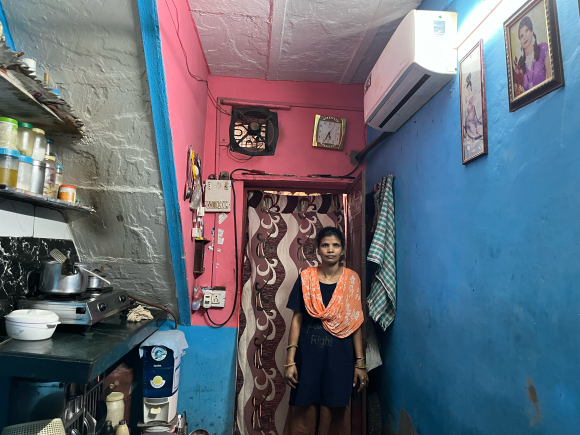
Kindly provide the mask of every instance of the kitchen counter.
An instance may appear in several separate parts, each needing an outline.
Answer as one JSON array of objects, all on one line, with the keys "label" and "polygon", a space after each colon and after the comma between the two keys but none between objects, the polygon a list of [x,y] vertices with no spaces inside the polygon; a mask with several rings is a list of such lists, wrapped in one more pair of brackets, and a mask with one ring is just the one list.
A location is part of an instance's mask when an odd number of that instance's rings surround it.
[{"label": "kitchen counter", "polygon": [[151,309],[154,319],[137,323],[127,322],[119,316],[113,316],[102,321],[92,327],[89,333],[81,333],[82,329],[71,327],[71,325],[60,325],[50,339],[39,341],[24,341],[9,339],[2,341],[0,337],[0,366],[4,376],[23,377],[56,382],[87,383],[106,370],[126,354],[159,329],[166,319],[166,312],[159,310]]}]

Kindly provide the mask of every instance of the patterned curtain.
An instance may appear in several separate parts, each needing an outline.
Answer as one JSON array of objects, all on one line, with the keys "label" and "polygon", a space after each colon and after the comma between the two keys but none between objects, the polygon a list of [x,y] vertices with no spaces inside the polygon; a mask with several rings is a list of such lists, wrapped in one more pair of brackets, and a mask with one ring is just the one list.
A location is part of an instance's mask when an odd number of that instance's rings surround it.
[{"label": "patterned curtain", "polygon": [[319,265],[319,258],[316,252],[316,235],[321,228],[328,226],[338,227],[344,232],[344,211],[342,195],[311,195],[295,196],[252,191],[248,197],[248,222],[247,249],[244,261],[243,283],[238,340],[238,355],[234,433],[241,435],[282,435],[288,406],[289,392],[283,377],[287,342],[292,313],[286,306],[290,292],[301,271],[308,267]]}]

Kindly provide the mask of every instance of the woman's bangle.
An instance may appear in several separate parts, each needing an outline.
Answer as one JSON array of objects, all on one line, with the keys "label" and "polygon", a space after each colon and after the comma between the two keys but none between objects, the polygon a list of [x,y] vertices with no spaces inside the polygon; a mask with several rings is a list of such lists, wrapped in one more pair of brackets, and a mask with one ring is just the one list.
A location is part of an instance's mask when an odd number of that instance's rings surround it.
[{"label": "woman's bangle", "polygon": [[298,345],[288,345],[286,349],[287,351],[292,348],[298,348]]},{"label": "woman's bangle", "polygon": [[293,363],[283,365],[285,366],[283,367],[288,367],[296,365],[296,364],[294,361]]},{"label": "woman's bangle", "polygon": [[355,368],[358,369],[366,369],[367,367],[366,365],[362,366],[355,365]]},{"label": "woman's bangle", "polygon": [[361,358],[356,358],[357,362],[359,360],[363,360],[366,358],[364,357],[359,357]]}]

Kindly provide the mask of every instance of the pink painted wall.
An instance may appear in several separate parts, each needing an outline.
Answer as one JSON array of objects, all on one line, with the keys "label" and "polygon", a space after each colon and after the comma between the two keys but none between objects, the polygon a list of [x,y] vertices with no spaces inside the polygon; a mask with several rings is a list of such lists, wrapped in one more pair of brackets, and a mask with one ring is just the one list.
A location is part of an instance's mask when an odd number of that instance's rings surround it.
[{"label": "pink painted wall", "polygon": [[[220,113],[208,102],[205,140],[204,165],[204,176],[222,171],[231,172],[234,168],[260,169],[271,173],[300,175],[319,174],[345,175],[354,169],[349,156],[365,147],[365,128],[363,116],[363,84],[345,85],[326,83],[271,81],[224,77],[210,77],[209,85],[214,97],[273,102],[297,106],[288,111],[277,109],[280,133],[275,155],[270,157],[256,157],[245,163],[239,163],[229,157],[225,145],[229,144],[229,130],[230,116]],[[196,285],[227,286],[226,305],[224,309],[211,309],[210,314],[213,320],[220,323],[228,317],[233,306],[235,285],[234,274],[235,262],[233,213],[229,214],[227,219],[220,226],[214,214],[207,213],[205,219],[206,238],[211,239],[211,227],[224,229],[225,245],[214,245],[214,251],[206,250],[206,272],[198,278]],[[315,114],[347,118],[345,145],[343,152],[312,147]],[[242,250],[243,182],[235,182],[237,196],[238,248]],[[210,325],[203,309],[192,315],[192,325]],[[237,327],[238,321],[239,297],[236,311],[226,326]],[[231,111],[231,107],[223,106],[227,111]],[[235,155],[243,159],[243,155]]]},{"label": "pink painted wall", "polygon": [[[157,2],[167,93],[169,114],[172,134],[174,156],[183,233],[188,287],[191,301],[191,293],[195,284],[193,273],[193,265],[194,243],[191,237],[192,227],[192,215],[189,209],[189,201],[182,201],[186,175],[186,158],[189,145],[193,145],[195,151],[203,159],[207,109],[207,89],[205,83],[194,79],[188,71],[204,80],[208,80],[209,72],[196,28],[190,12],[187,0],[175,0],[171,2],[159,1]],[[179,25],[179,35],[187,56],[187,64],[181,48],[174,23]]]}]

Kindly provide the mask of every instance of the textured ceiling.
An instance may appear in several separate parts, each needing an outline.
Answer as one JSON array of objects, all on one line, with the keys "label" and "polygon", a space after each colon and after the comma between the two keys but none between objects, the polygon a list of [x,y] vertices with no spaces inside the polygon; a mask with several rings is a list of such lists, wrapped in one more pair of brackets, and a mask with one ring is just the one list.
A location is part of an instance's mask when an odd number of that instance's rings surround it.
[{"label": "textured ceiling", "polygon": [[212,75],[281,80],[356,83],[363,82],[397,26],[405,15],[420,4],[419,0],[189,0],[190,9],[197,27],[208,64]]}]

